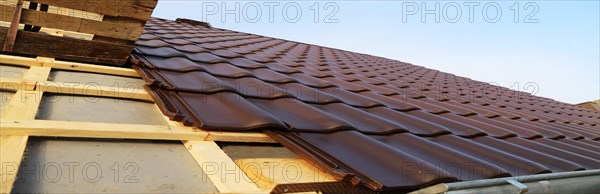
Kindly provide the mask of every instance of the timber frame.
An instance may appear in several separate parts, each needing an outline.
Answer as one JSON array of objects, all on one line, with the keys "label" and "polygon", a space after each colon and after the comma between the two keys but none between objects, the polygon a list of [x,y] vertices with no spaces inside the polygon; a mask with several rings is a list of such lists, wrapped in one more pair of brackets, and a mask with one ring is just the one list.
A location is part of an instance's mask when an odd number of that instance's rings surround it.
[{"label": "timber frame", "polygon": [[[53,137],[92,138],[125,139],[163,140],[181,140],[198,164],[213,163],[235,166],[237,171],[241,171],[234,161],[223,152],[215,142],[276,143],[273,139],[262,133],[220,132],[215,132],[184,126],[180,123],[172,121],[165,117],[169,125],[145,125],[79,122],[39,120],[35,119],[43,94],[49,93],[72,94],[90,96],[100,96],[153,102],[145,90],[129,91],[119,88],[103,87],[90,88],[68,85],[58,82],[47,81],[51,70],[53,69],[95,73],[120,76],[139,77],[135,71],[131,69],[61,61],[42,57],[34,58],[6,55],[0,55],[0,63],[30,68],[21,79],[7,78],[0,79],[0,89],[16,90],[16,93],[7,105],[0,121],[0,163],[8,163],[20,164],[26,148],[28,136]],[[221,193],[266,193],[252,182],[242,181],[223,181],[219,172],[209,177]],[[0,193],[10,193],[17,174],[5,174],[4,169],[0,169],[0,176],[8,178],[0,182]],[[240,173],[245,177],[245,173]]]}]

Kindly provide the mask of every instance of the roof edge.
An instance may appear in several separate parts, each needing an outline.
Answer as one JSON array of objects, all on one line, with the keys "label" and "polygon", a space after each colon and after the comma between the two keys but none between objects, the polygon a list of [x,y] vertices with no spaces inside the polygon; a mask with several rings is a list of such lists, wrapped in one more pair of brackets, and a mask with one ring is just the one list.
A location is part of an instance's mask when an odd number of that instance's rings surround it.
[{"label": "roof edge", "polygon": [[600,180],[600,170],[585,170],[587,171],[568,172],[544,174],[522,176],[501,178],[449,183],[444,183],[436,185],[413,192],[410,194],[435,193],[473,193],[477,190],[477,193],[505,193],[509,191],[517,190],[517,193],[523,193],[527,192],[536,193],[592,193],[597,191]]},{"label": "roof edge", "polygon": [[174,21],[181,23],[192,24],[190,25],[201,26],[207,28],[212,28],[211,24],[207,22],[200,21],[184,18],[178,18]]}]

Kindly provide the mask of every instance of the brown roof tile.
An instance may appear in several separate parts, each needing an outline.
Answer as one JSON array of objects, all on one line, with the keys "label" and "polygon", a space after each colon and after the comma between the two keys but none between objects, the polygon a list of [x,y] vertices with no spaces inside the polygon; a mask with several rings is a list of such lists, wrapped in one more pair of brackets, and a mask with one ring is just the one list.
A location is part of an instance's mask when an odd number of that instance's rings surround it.
[{"label": "brown roof tile", "polygon": [[342,179],[378,191],[408,191],[438,183],[600,168],[600,131],[596,128],[600,123],[600,112],[579,107],[442,72],[398,61],[346,51],[180,22],[151,19],[134,52],[134,67],[148,83],[147,88],[164,113],[172,119],[207,130],[237,131],[264,130],[273,138],[318,166]]}]

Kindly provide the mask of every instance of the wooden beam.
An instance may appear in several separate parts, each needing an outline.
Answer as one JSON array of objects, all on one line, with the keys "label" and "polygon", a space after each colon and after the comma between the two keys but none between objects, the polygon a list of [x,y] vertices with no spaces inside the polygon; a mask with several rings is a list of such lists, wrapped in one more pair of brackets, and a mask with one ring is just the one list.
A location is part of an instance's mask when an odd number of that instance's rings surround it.
[{"label": "wooden beam", "polygon": [[28,136],[0,136],[0,168],[0,193],[10,193],[13,185],[15,181],[28,140]]},{"label": "wooden beam", "polygon": [[213,183],[221,193],[238,193],[259,192],[261,191],[231,159],[215,142],[209,141],[184,141],[184,144],[196,161],[202,168],[205,172],[207,176]]},{"label": "wooden beam", "polygon": [[110,75],[114,75],[131,77],[135,77],[139,78],[141,76],[132,69],[128,68],[116,67],[89,64],[81,63],[70,62],[60,61],[53,61],[49,62],[42,63],[44,67],[50,67],[56,69],[76,71],[85,72],[97,73]]},{"label": "wooden beam", "polygon": [[[224,153],[218,145],[213,141],[206,141],[181,141],[203,170],[207,176],[219,191],[221,193],[255,193],[261,191],[239,168],[228,155]],[[170,126],[185,127],[182,123],[170,120],[167,116],[163,116],[166,121]],[[157,104],[156,108],[159,109]]]},{"label": "wooden beam", "polygon": [[237,132],[222,132],[208,131],[208,135],[206,141],[232,142],[253,143],[278,143],[264,133],[249,132],[251,133]]},{"label": "wooden beam", "polygon": [[270,191],[279,184],[309,183],[316,182],[333,182],[337,181],[333,176],[320,170],[303,159],[297,158],[252,158],[248,159],[244,159],[236,160],[236,162],[240,167],[248,176],[251,179],[263,190]]},{"label": "wooden beam", "polygon": [[[92,20],[64,15],[38,11],[34,10],[24,9],[21,18],[20,23],[38,26],[78,32],[110,37],[127,40],[135,41],[139,39],[139,37],[143,31],[144,23],[143,21],[135,20],[136,21],[124,20],[129,22],[125,23],[121,22],[102,21]],[[0,12],[0,20],[5,21],[11,21],[13,16],[12,13]],[[13,9],[15,8],[7,5],[0,5],[0,10],[6,10]]]},{"label": "wooden beam", "polygon": [[42,82],[47,81],[48,78],[51,70],[51,68],[47,67],[31,67],[26,73],[23,78],[25,80],[30,80],[38,82]]},{"label": "wooden beam", "polygon": [[94,36],[93,34],[89,34],[76,32],[62,30],[60,29],[47,28],[43,28],[39,31],[50,35],[61,37],[66,37],[79,39],[84,40],[92,40]]},{"label": "wooden beam", "polygon": [[47,78],[51,68],[45,67],[32,67],[24,77],[26,79],[4,78],[0,79],[0,88],[12,90],[25,90],[30,91],[36,89],[36,91],[40,91],[52,93],[81,95],[106,97],[141,100],[148,101],[152,101],[152,99],[148,93],[144,89],[139,89],[93,85],[81,85],[73,83],[43,81],[45,76]]},{"label": "wooden beam", "polygon": [[207,134],[203,132],[198,132],[190,131],[184,128],[155,125],[118,124],[106,123],[84,122],[59,121],[40,120],[2,120],[0,123],[0,135],[5,136],[16,136],[20,135],[29,136],[58,137],[104,138],[119,139],[135,139],[158,140],[202,140],[206,138]]},{"label": "wooden beam", "polygon": [[37,3],[47,4],[55,6],[68,8],[96,13],[105,15],[125,17],[132,18],[144,21],[148,21],[157,3],[157,0],[87,0],[36,0]]},{"label": "wooden beam", "polygon": [[151,97],[144,89],[140,88],[135,89],[133,88],[111,87],[98,85],[83,85],[74,83],[56,82],[47,81],[45,82],[38,82],[36,86],[37,90],[51,93],[68,94],[103,97],[107,97],[128,99],[132,99],[148,101],[152,101]]},{"label": "wooden beam", "polygon": [[42,98],[42,92],[34,91],[28,91],[18,90],[14,95],[9,103],[5,106],[5,111],[2,115],[2,119],[29,119],[34,120],[37,113],[38,108]]},{"label": "wooden beam", "polygon": [[22,66],[26,67],[39,66],[48,67],[56,69],[65,70],[85,72],[106,74],[109,75],[114,75],[132,77],[140,77],[139,74],[130,68],[115,67],[82,63],[70,62],[62,61],[58,61],[51,58],[41,57],[34,58],[17,56],[0,54],[0,63]]},{"label": "wooden beam", "polygon": [[31,80],[27,80],[15,78],[1,78],[0,81],[0,87],[1,89],[14,90],[25,90],[30,91],[34,90],[36,85],[36,81]]},{"label": "wooden beam", "polygon": [[[0,193],[10,193],[18,172],[28,140],[28,136],[0,136],[0,165],[2,165],[0,169]],[[18,90],[6,107],[4,112],[2,115],[2,119],[22,119],[31,120],[35,119],[42,96],[43,92]]]},{"label": "wooden beam", "polygon": [[[19,31],[17,36],[19,37],[16,41],[13,52],[17,53],[41,56],[79,61],[83,61],[92,63],[105,64],[123,65],[126,63],[133,48],[133,45],[124,45],[114,44],[69,38],[60,37],[38,33],[23,31]],[[0,28],[0,42],[5,41],[7,33],[6,28]]]},{"label": "wooden beam", "polygon": [[32,58],[26,57],[17,56],[0,54],[0,63],[7,64],[22,66],[26,67],[37,66],[42,66],[44,62],[36,61],[36,60]]}]

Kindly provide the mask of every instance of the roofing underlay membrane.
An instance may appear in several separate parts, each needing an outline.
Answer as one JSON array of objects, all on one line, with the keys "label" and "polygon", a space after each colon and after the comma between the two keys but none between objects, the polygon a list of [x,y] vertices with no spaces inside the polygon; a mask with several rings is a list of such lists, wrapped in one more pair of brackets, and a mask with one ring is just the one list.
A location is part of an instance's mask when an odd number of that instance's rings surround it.
[{"label": "roofing underlay membrane", "polygon": [[174,120],[207,130],[230,131],[264,131],[276,140],[320,168],[355,186],[376,191],[410,191],[439,183],[595,169],[600,169],[600,113],[595,111],[556,101],[399,61],[341,50],[193,24],[154,18],[146,24],[146,28],[134,51],[133,66],[147,82],[147,88],[164,113]]}]

